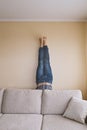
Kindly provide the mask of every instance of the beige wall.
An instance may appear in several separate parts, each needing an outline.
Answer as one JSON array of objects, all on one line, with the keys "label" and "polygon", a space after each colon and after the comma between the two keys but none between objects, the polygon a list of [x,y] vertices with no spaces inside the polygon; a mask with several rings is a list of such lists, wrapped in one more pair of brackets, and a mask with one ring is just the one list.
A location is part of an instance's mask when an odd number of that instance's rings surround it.
[{"label": "beige wall", "polygon": [[26,23],[28,22],[23,23],[17,22],[19,23],[12,23],[6,22],[8,23],[0,23],[0,87],[8,87],[29,88],[36,88],[35,79],[38,55],[38,50],[39,46],[38,39],[40,36],[45,35],[48,37],[48,42],[51,60],[51,64],[53,72],[54,78],[53,85],[53,89],[81,89],[83,93],[84,97],[87,94],[86,89],[86,72],[85,51],[85,23],[67,23],[69,22],[62,23],[64,22],[60,23],[54,22],[56,23],[48,22],[45,23],[41,22],[35,22]]},{"label": "beige wall", "polygon": [[85,37],[86,49],[86,100],[87,98],[87,21],[85,24]]}]

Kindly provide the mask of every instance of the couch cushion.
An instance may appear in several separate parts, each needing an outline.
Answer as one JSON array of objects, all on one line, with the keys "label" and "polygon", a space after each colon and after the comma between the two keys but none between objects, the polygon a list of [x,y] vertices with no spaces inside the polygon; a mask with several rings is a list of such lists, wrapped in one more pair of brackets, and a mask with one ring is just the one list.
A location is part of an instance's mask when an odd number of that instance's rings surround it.
[{"label": "couch cushion", "polygon": [[2,113],[0,113],[0,118],[2,115]]},{"label": "couch cushion", "polygon": [[51,90],[53,91],[48,90],[44,90],[43,96],[42,109],[42,113],[45,114],[63,114],[65,109],[66,109],[68,103],[72,96],[74,96],[78,98],[82,98],[82,95],[80,90]]},{"label": "couch cushion", "polygon": [[85,123],[85,121],[87,113],[87,101],[85,100],[84,100],[74,97],[73,96],[69,103],[67,108],[64,113],[63,116],[67,118],[72,119],[81,123]]},{"label": "couch cushion", "polygon": [[28,114],[4,114],[0,119],[0,130],[41,130],[42,119],[42,115]]},{"label": "couch cushion", "polygon": [[43,121],[43,123],[42,130],[87,130],[87,125],[84,125],[75,121],[62,117],[64,116],[58,115],[45,115]]},{"label": "couch cushion", "polygon": [[1,113],[2,101],[4,89],[0,89],[0,113]]},{"label": "couch cushion", "polygon": [[39,114],[41,111],[41,98],[42,92],[41,90],[37,90],[23,89],[7,89],[4,94],[2,109],[2,113],[11,114],[18,113],[22,113],[20,114],[24,113],[37,114],[35,113]]}]

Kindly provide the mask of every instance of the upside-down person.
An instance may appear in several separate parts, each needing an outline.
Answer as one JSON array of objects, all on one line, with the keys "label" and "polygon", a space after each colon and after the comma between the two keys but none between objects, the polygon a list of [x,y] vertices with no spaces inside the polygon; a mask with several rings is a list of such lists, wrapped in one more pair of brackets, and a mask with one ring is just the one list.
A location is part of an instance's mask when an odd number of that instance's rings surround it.
[{"label": "upside-down person", "polygon": [[36,73],[36,77],[37,89],[43,89],[41,90],[47,89],[52,90],[52,85],[53,77],[51,68],[50,63],[49,52],[47,44],[47,39],[48,38],[44,37],[39,39],[40,45],[38,59],[38,65]]}]

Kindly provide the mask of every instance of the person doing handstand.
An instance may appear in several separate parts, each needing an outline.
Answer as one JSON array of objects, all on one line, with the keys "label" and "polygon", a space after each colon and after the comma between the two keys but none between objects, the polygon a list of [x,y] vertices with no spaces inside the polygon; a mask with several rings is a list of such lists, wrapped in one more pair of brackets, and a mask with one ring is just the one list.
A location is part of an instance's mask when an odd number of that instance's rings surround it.
[{"label": "person doing handstand", "polygon": [[52,90],[52,85],[53,77],[51,68],[50,63],[49,52],[47,44],[46,40],[47,42],[47,38],[45,37],[39,39],[40,43],[40,45],[38,57],[38,65],[36,73],[36,80],[37,88],[35,89],[43,89],[41,90],[47,89]]}]

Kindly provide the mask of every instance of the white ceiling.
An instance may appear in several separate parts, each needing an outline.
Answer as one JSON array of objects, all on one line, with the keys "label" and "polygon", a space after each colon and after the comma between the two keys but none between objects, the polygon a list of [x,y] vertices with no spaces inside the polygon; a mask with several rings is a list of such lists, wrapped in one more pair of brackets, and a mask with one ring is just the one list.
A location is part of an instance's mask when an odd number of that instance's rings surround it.
[{"label": "white ceiling", "polygon": [[0,0],[0,21],[87,21],[87,0]]}]

